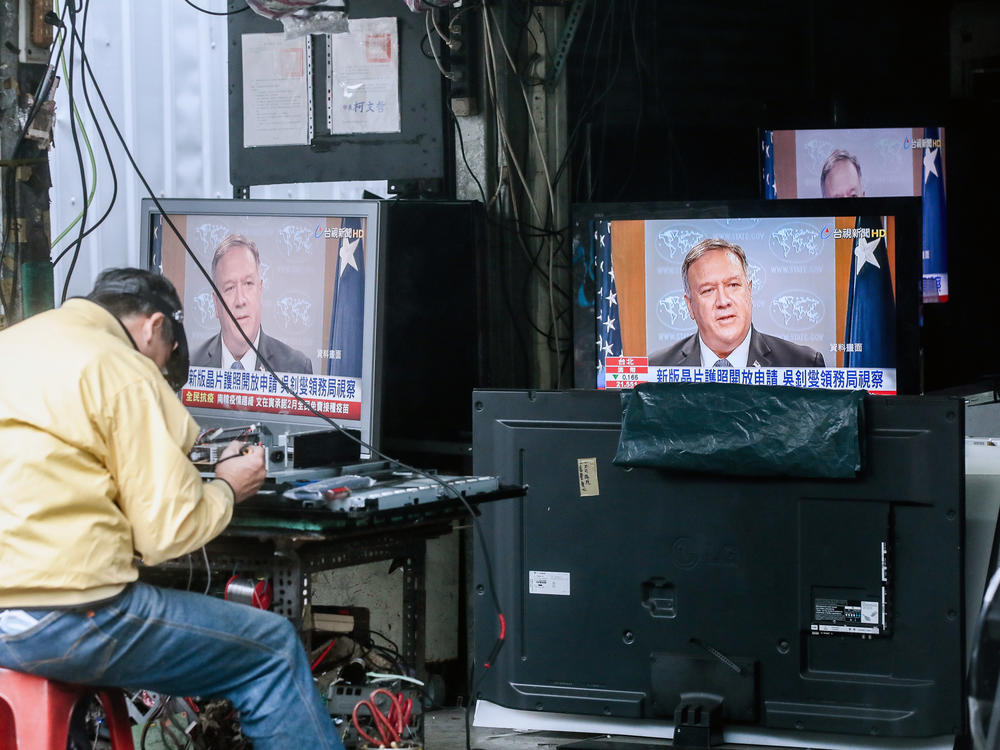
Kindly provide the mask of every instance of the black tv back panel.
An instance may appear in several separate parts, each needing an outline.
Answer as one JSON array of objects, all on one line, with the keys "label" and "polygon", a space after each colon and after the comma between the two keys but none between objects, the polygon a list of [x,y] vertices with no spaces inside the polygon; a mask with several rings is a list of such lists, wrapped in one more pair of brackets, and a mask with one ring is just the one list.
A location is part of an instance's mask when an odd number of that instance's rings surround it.
[{"label": "black tv back panel", "polygon": [[[619,393],[595,391],[534,392],[478,390],[474,395],[474,472],[529,486],[526,497],[483,506],[481,521],[500,605],[507,620],[506,643],[483,677],[478,697],[510,709],[673,721],[675,709],[694,692],[717,697],[724,726],[913,738],[960,734],[963,730],[964,618],[964,422],[961,402],[949,398],[865,396],[864,464],[856,479],[736,478],[614,466],[622,413]],[[477,547],[474,572],[475,654],[480,668],[497,641],[497,618],[482,552]]]}]

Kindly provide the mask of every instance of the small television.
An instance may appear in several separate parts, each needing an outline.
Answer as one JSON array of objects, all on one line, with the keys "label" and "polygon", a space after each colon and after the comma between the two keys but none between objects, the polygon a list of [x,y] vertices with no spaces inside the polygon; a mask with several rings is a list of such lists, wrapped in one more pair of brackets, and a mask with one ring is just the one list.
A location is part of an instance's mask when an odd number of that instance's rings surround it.
[{"label": "small television", "polygon": [[[578,387],[623,388],[642,382],[739,382],[748,384],[830,388],[858,388],[881,394],[920,393],[920,202],[913,198],[886,198],[607,204],[578,204],[572,210],[578,289],[574,320],[575,383]],[[752,326],[744,341],[745,361],[733,367],[717,368],[699,355],[701,338],[683,282],[682,265],[690,249],[710,238],[740,246],[747,258]]]},{"label": "small television", "polygon": [[[295,399],[249,350],[238,365],[225,346],[226,334],[239,337],[209,283],[216,249],[225,243],[252,241],[259,263],[259,280],[237,268],[230,289],[219,287],[244,330],[258,331],[257,348],[283,382],[317,411],[372,445],[378,444],[379,379],[379,200],[311,201],[164,199],[143,199],[141,224],[143,258],[173,282],[182,300],[191,361],[189,379],[180,396],[201,426],[232,426],[259,422],[276,435],[326,429],[330,426]],[[253,257],[243,244],[231,257]]]},{"label": "small television", "polygon": [[[654,734],[646,724],[671,725],[684,695],[714,696],[720,700],[725,741],[803,747],[848,747],[822,734],[853,735],[854,742],[886,738],[939,738],[964,732],[964,414],[961,400],[942,397],[864,396],[864,460],[856,478],[739,477],[614,466],[622,419],[621,392],[578,389],[560,392],[477,390],[474,394],[474,472],[529,487],[526,497],[482,506],[483,546],[475,548],[473,594],[476,663],[492,662],[479,676],[478,699],[516,714],[525,728],[544,729],[563,714],[628,722],[629,729],[611,734]],[[497,639],[497,613],[488,587],[493,586],[506,620],[506,643],[494,659],[487,659]]]},{"label": "small television", "polygon": [[894,128],[861,128],[766,130],[761,136],[762,188],[766,199],[795,199],[829,197],[921,197],[923,225],[922,239],[923,295],[924,302],[946,302],[948,298],[948,263],[945,188],[945,130],[941,127],[898,127]]}]

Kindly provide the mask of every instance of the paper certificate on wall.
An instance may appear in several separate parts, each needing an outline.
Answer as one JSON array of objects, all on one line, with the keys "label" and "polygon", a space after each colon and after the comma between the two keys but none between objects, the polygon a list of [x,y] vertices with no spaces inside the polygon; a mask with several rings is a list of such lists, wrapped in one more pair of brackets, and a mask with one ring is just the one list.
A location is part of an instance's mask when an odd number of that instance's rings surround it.
[{"label": "paper certificate on wall", "polygon": [[309,36],[287,41],[283,33],[242,34],[243,106],[243,147],[290,145],[308,145],[312,137],[313,111],[310,91],[311,71],[311,45]]},{"label": "paper certificate on wall", "polygon": [[400,119],[397,18],[350,19],[348,33],[328,35],[328,83],[328,126],[331,134],[400,132]]}]

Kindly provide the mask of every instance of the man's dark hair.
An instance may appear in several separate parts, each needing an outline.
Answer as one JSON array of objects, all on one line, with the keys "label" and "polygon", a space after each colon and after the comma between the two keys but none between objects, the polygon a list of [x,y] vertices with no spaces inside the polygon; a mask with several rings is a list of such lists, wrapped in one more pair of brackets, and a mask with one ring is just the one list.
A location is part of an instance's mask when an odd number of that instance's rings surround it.
[{"label": "man's dark hair", "polygon": [[[101,272],[87,298],[105,308],[119,319],[133,315],[147,316],[157,312],[162,312],[170,318],[183,307],[172,283],[163,275],[147,270],[135,268],[111,268]],[[172,327],[166,326],[165,331]]]},{"label": "man's dark hair", "polygon": [[111,268],[100,273],[87,299],[100,305],[120,320],[134,315],[149,316],[156,312],[162,313],[169,323],[162,327],[163,342],[174,345],[173,351],[164,369],[164,374],[168,382],[175,391],[179,391],[187,381],[189,373],[189,356],[183,322],[182,304],[173,284],[161,274],[137,268]]}]

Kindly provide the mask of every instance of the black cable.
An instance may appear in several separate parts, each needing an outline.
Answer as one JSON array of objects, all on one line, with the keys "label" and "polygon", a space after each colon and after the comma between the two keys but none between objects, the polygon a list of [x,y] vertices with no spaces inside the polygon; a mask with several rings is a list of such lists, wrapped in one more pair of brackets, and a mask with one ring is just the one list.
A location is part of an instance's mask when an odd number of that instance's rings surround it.
[{"label": "black cable", "polygon": [[[82,86],[84,97],[91,120],[100,139],[105,157],[111,174],[112,184],[112,194],[104,214],[88,229],[81,234],[81,240],[97,230],[108,218],[116,203],[119,189],[119,184],[114,163],[107,140],[91,101],[87,81],[87,76],[83,75]],[[89,4],[84,12],[83,31],[81,35],[81,48],[85,43],[87,22],[89,9]],[[54,267],[75,245],[71,242],[52,262]]]},{"label": "black cable", "polygon": [[[576,123],[567,140],[567,147],[553,180],[555,186],[559,183],[562,173],[568,165],[573,150],[582,128],[589,120],[590,116],[596,112],[598,107],[614,88],[620,66],[620,58],[612,76],[605,77],[607,82],[602,91],[594,97],[594,92],[600,78],[596,69],[588,77],[591,83],[590,88],[582,100],[586,103],[581,110],[575,117]],[[613,39],[611,43],[612,49],[608,52],[604,52],[603,48],[611,24],[606,18],[601,25],[602,32],[598,38],[597,47],[593,55],[601,69],[607,70],[606,63],[613,50]],[[597,10],[595,6],[590,15],[590,24],[584,48],[588,48],[590,36],[596,23]],[[584,176],[581,172],[579,180]]]},{"label": "black cable", "polygon": [[398,645],[393,641],[389,638],[380,632],[369,628],[369,634],[378,636],[387,642],[392,649],[396,656],[399,657],[400,653]]},{"label": "black cable", "polygon": [[[605,160],[607,153],[606,138],[600,138],[599,142],[598,157],[595,170],[598,175],[603,174]],[[609,13],[610,17],[609,28],[609,33],[611,37],[611,50],[613,55],[615,50],[617,14]],[[624,45],[623,41],[618,41],[614,72],[612,80],[616,79],[621,67]],[[601,113],[601,132],[606,136],[608,129],[608,119],[609,111],[608,107],[603,107]],[[593,193],[587,195],[588,202],[593,200]]]},{"label": "black cable", "polygon": [[636,78],[638,89],[637,101],[638,105],[638,112],[636,116],[632,142],[632,154],[628,171],[622,180],[618,190],[615,195],[615,200],[620,200],[634,173],[638,155],[639,137],[643,118],[645,101],[643,87],[643,79],[636,25],[638,18],[637,0],[633,0],[630,8],[632,17],[631,30],[631,36],[635,62]]},{"label": "black cable", "polygon": [[[465,149],[463,136],[459,121],[457,117],[449,105],[447,109],[453,121],[455,130],[457,131],[461,156],[468,172],[474,181],[480,193],[484,207],[486,206],[487,201],[484,189],[480,181],[471,166],[467,158]],[[426,35],[422,38],[426,39]]]},{"label": "black cable", "polygon": [[76,125],[76,119],[73,115],[75,106],[74,96],[75,78],[74,68],[76,46],[79,45],[82,59],[83,53],[83,41],[76,29],[76,16],[77,10],[69,5],[69,22],[72,33],[69,56],[68,84],[67,91],[70,114],[70,123],[74,146],[77,155],[82,185],[82,203],[80,227],[80,232],[77,239],[70,245],[74,250],[64,284],[61,296],[61,302],[65,302],[68,295],[69,284],[78,259],[82,245],[83,233],[85,231],[88,211],[86,170],[84,165],[83,156]]},{"label": "black cable", "polygon": [[184,0],[185,3],[194,9],[206,15],[219,16],[230,16],[250,10],[250,6],[246,5],[238,10],[221,12],[217,11],[211,11],[200,7],[196,5],[190,0]]},{"label": "black cable", "polygon": [[[45,22],[57,28],[56,36],[58,43],[54,41],[49,50],[49,54],[46,64],[46,73],[39,82],[30,108],[10,154],[12,159],[16,159],[24,142],[29,128],[41,107],[49,98],[52,86],[57,78],[52,63],[61,56],[67,35],[64,22],[59,16],[50,10],[44,17]],[[2,186],[3,217],[2,234],[0,238],[0,282],[3,277],[3,268],[11,227],[10,223],[15,213],[16,169],[10,166],[6,171]],[[0,284],[0,301],[6,313],[13,300],[7,301]],[[19,267],[16,262],[12,278],[13,286],[16,290]],[[68,11],[64,6],[63,15]]]},{"label": "black cable", "polygon": [[[469,514],[476,536],[481,546],[491,597],[501,623],[501,632],[493,653],[498,653],[503,644],[505,628],[503,611],[495,590],[492,562],[477,514],[463,494],[434,475],[392,458],[386,454],[352,434],[328,416],[317,410],[284,382],[246,334],[227,305],[223,302],[224,310],[265,369],[289,395],[303,405],[306,410],[358,445],[369,450],[371,454],[432,481],[441,486],[445,492],[459,500]],[[218,299],[223,300],[223,296],[208,271],[194,252],[163,207],[138,165],[113,115],[93,72],[85,52],[81,45],[81,59],[94,84],[95,90],[132,167],[163,219],[171,229],[212,289]],[[75,25],[70,24],[74,39],[78,36]],[[68,288],[69,274],[66,283]]]}]

